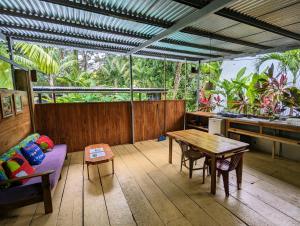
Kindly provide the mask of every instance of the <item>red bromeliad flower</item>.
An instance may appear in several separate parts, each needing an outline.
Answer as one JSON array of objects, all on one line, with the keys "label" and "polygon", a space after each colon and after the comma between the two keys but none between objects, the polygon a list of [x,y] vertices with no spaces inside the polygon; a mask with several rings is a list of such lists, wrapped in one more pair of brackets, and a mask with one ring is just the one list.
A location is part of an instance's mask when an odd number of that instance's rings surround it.
[{"label": "red bromeliad flower", "polygon": [[264,108],[269,107],[272,103],[271,96],[266,96],[264,97],[263,98],[263,102],[262,100],[261,107]]},{"label": "red bromeliad flower", "polygon": [[285,86],[287,83],[287,75],[286,74],[282,74],[279,80],[279,83],[280,87]]},{"label": "red bromeliad flower", "polygon": [[204,91],[202,90],[200,95],[199,102],[204,105],[206,105],[210,103],[211,95],[208,96],[210,97],[206,97]]},{"label": "red bromeliad flower", "polygon": [[210,100],[210,98],[202,97],[200,99],[200,103],[204,104],[205,105],[209,104]]},{"label": "red bromeliad flower", "polygon": [[214,99],[217,105],[219,105],[221,102],[222,101],[220,96],[218,95],[214,97]]}]

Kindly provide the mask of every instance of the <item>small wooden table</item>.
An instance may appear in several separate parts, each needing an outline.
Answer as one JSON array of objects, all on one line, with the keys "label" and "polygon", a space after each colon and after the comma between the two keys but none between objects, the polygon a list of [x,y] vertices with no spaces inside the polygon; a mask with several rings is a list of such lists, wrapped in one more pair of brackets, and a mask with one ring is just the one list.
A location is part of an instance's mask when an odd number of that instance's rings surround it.
[{"label": "small wooden table", "polygon": [[[224,137],[219,136],[210,134],[198,130],[192,129],[188,130],[184,130],[171,132],[166,133],[169,138],[169,163],[172,163],[172,151],[173,139],[177,139],[185,142],[197,148],[201,151],[207,154],[211,157],[211,193],[214,194],[216,193],[216,158],[225,154],[233,153],[239,151],[244,150],[248,148],[249,144]],[[242,163],[240,171],[242,178]]]},{"label": "small wooden table", "polygon": [[[85,147],[85,162],[87,165],[88,179],[89,177],[89,165],[92,165],[105,163],[111,161],[112,161],[112,172],[114,175],[114,155],[109,145],[107,144],[95,144],[93,145],[92,145]],[[94,158],[90,158],[90,150],[97,148],[103,148],[105,153],[105,156]]]}]

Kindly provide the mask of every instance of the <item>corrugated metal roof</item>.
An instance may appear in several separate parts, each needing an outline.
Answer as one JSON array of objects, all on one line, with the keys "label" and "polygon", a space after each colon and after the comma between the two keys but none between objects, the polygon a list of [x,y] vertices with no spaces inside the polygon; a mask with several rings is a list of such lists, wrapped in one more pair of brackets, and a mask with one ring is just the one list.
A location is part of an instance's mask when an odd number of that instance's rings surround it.
[{"label": "corrugated metal roof", "polygon": [[120,19],[98,14],[85,11],[57,5],[36,0],[19,0],[9,1],[5,0],[0,2],[0,7],[7,9],[13,9],[20,12],[44,16],[47,17],[58,18],[64,21],[75,21],[82,24],[91,24],[97,27],[111,28],[126,31],[132,31],[137,33],[141,33],[145,35],[155,35],[165,30],[162,28],[144,24]]},{"label": "corrugated metal roof", "polygon": [[242,0],[238,0],[229,7],[231,9],[239,11],[239,12],[247,14],[256,17],[258,17],[267,13],[273,12],[279,10],[296,3],[299,3],[299,0],[275,0],[277,1],[271,0],[246,0],[248,1]]},{"label": "corrugated metal roof", "polygon": [[173,22],[187,15],[195,10],[191,7],[175,2],[171,0],[142,0],[144,1],[138,0],[121,0],[123,1],[117,0],[95,0],[91,2],[95,5],[121,10],[125,12],[133,12],[136,14],[144,15],[144,16],[158,19],[162,19],[171,22]]},{"label": "corrugated metal roof", "polygon": [[[196,53],[213,54],[220,54],[220,52],[216,51],[204,50],[200,50],[195,48],[182,46],[171,44],[158,42],[153,45],[155,46],[164,47],[168,48],[181,50],[186,51],[191,51]],[[226,53],[222,53],[225,55],[226,55]]]},{"label": "corrugated metal roof", "polygon": [[37,21],[9,16],[4,15],[0,15],[0,26],[4,24],[9,24],[8,28],[15,26],[15,27],[19,27],[19,29],[26,27],[33,29],[31,30],[38,29],[42,31],[48,31],[69,34],[76,34],[83,35],[91,37],[95,37],[101,39],[118,40],[122,40],[125,42],[141,43],[145,40],[138,38],[118,35],[100,32],[98,32],[86,29],[83,29],[67,26],[56,24],[50,24],[45,22]]},{"label": "corrugated metal roof", "polygon": [[[34,37],[33,41],[42,41],[47,38],[52,40],[52,44],[57,45],[67,41],[69,46],[76,42],[78,48],[91,47],[102,47],[108,50],[125,52],[140,44],[163,31],[177,21],[194,12],[196,8],[179,3],[174,0],[68,0],[57,1],[55,3],[44,2],[48,0],[0,0],[0,30],[9,35],[25,36],[27,40]],[[217,56],[226,56],[234,51],[252,52],[259,48],[274,47],[282,45],[299,45],[299,40],[286,38],[273,32],[267,32],[263,29],[252,26],[216,14],[208,15],[205,20],[196,21],[192,27],[197,30],[186,30],[174,33],[168,37],[169,40],[162,40],[145,49],[140,54],[154,56],[167,55],[175,59],[184,58],[188,56],[192,59],[196,57],[207,58],[206,54],[213,54]],[[251,0],[247,1],[239,0],[227,8],[286,29],[298,34],[300,33],[300,20],[299,16],[300,6],[299,0]],[[59,4],[72,4],[80,7],[71,6],[67,7]],[[256,47],[252,44],[262,44]],[[215,50],[208,49],[215,46]]]}]

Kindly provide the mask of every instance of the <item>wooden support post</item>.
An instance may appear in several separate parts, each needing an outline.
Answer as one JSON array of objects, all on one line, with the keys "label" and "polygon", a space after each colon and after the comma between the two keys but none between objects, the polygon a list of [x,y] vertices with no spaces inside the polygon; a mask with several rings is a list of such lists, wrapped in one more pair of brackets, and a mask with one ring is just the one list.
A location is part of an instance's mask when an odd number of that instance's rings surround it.
[{"label": "wooden support post", "polygon": [[199,59],[198,66],[197,80],[197,84],[196,97],[196,110],[198,110],[199,106],[199,102],[200,94],[199,90],[200,86],[200,68],[201,62]]},{"label": "wooden support post", "polygon": [[167,112],[166,106],[167,108],[166,104],[167,106],[166,97],[167,99],[166,92],[166,57],[164,60],[164,123],[163,134],[166,135],[166,110]]},{"label": "wooden support post", "polygon": [[38,100],[39,104],[42,104],[42,94],[40,93],[38,93]]},{"label": "wooden support post", "polygon": [[184,96],[184,100],[186,100],[187,90],[187,61],[185,58],[185,81]]},{"label": "wooden support post", "polygon": [[52,94],[53,102],[56,103],[56,93],[54,91]]},{"label": "wooden support post", "polygon": [[135,127],[134,120],[134,109],[133,92],[133,78],[132,61],[132,55],[130,55],[129,57],[130,65],[129,63],[130,69],[130,86],[131,102],[130,101],[131,109],[131,141],[133,145],[135,141],[135,134],[134,125]]},{"label": "wooden support post", "polygon": [[31,79],[30,71],[27,71],[19,69],[15,69],[15,82],[16,82],[15,86],[16,90],[26,91],[28,96],[28,100],[30,112],[31,121],[32,125],[33,132],[37,131],[36,130],[35,128],[34,109],[34,97],[33,90],[32,86]]}]

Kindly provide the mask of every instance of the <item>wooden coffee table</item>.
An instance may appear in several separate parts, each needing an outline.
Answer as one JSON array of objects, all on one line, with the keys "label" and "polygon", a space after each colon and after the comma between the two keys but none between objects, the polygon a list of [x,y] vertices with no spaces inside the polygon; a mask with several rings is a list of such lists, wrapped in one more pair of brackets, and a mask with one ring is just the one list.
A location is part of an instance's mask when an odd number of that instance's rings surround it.
[{"label": "wooden coffee table", "polygon": [[[89,177],[89,165],[92,165],[105,163],[111,161],[112,161],[112,174],[114,174],[114,155],[109,145],[107,144],[95,144],[93,145],[92,145],[85,147],[85,162],[87,165],[88,179]],[[105,156],[94,158],[90,158],[90,150],[97,148],[103,148],[105,153]]]}]

